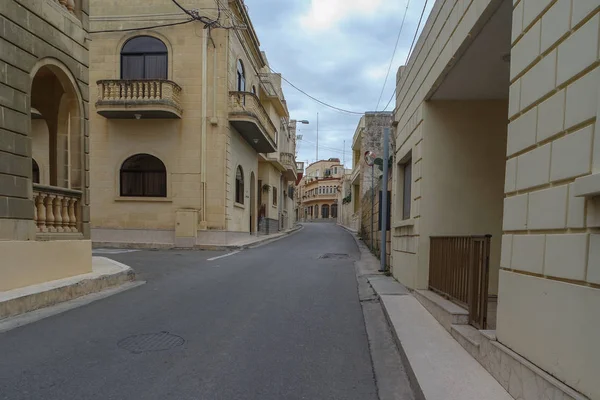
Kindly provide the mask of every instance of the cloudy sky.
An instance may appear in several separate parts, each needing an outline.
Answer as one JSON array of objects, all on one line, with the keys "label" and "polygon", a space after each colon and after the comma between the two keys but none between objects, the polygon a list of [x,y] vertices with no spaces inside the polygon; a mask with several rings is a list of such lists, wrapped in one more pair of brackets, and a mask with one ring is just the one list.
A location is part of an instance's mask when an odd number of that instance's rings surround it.
[{"label": "cloudy sky", "polygon": [[[359,112],[372,111],[376,109],[405,10],[408,2],[408,12],[398,47],[381,101],[377,110],[381,112],[393,94],[396,70],[404,63],[426,0],[245,0],[262,48],[266,52],[271,68],[279,72],[294,85],[320,100],[343,109]],[[335,111],[315,102],[284,82],[284,91],[292,119],[305,119],[310,121],[310,125],[301,125],[298,134],[303,135],[303,139],[298,146],[298,161],[314,162],[316,158],[316,121],[319,112],[319,159],[337,157],[342,159],[345,139],[346,167],[351,168],[350,150],[352,138],[360,116]],[[434,1],[429,0],[422,27]],[[387,110],[393,110],[394,99]]]}]

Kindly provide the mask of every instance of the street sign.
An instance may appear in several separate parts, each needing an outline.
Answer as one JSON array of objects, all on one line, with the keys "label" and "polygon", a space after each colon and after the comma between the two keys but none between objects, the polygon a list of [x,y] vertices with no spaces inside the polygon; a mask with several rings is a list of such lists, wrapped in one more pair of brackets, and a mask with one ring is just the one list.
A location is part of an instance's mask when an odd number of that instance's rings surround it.
[{"label": "street sign", "polygon": [[372,167],[374,165],[376,157],[375,153],[371,151],[366,151],[364,154],[364,158],[367,165]]}]

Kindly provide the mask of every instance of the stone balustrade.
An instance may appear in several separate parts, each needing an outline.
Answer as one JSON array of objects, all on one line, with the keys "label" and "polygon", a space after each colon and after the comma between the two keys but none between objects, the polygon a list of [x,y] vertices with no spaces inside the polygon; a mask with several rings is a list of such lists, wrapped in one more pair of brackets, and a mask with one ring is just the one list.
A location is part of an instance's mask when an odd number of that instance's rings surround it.
[{"label": "stone balustrade", "polygon": [[58,4],[62,7],[68,12],[73,15],[75,15],[75,6],[76,8],[75,0],[50,0],[53,2]]},{"label": "stone balustrade", "polygon": [[255,94],[248,92],[234,92],[230,92],[230,111],[234,113],[242,113],[250,115],[257,119],[257,120],[263,128],[265,132],[275,144],[277,132],[276,128],[268,114],[262,105],[259,99]]},{"label": "stone balustrade", "polygon": [[296,170],[296,166],[294,154],[282,152],[281,154],[280,152],[280,158],[281,164],[285,166],[287,169],[292,170]]},{"label": "stone balustrade", "polygon": [[76,233],[80,232],[80,220],[81,216],[80,209],[82,197],[82,192],[75,190],[34,184],[33,189],[34,197],[34,220],[36,224],[38,233]]},{"label": "stone balustrade", "polygon": [[182,106],[181,91],[181,87],[174,82],[167,80],[101,80],[97,82],[98,88],[98,96],[97,107],[121,106],[125,105],[133,111],[138,110],[143,112],[147,108],[152,109],[156,106],[163,106],[171,109],[180,117],[183,110]]}]

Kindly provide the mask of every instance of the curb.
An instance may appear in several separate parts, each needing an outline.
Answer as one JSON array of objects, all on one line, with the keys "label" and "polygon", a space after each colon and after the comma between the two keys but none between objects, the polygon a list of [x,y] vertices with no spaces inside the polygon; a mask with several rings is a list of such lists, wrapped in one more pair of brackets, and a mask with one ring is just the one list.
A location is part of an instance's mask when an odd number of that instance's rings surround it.
[{"label": "curb", "polygon": [[278,233],[276,237],[270,237],[267,235],[262,239],[258,240],[255,242],[243,245],[195,245],[192,247],[178,247],[174,244],[156,243],[126,243],[104,242],[92,242],[92,249],[108,248],[113,249],[127,249],[150,250],[167,250],[192,251],[194,250],[209,251],[244,250],[255,246],[264,244],[269,241],[275,241],[304,228],[302,224],[298,224],[297,226],[286,231]]},{"label": "curb", "polygon": [[62,286],[55,287],[35,293],[25,294],[22,296],[11,298],[0,303],[0,320],[21,315],[28,312],[37,310],[65,302],[84,296],[122,285],[129,282],[134,282],[136,278],[135,272],[130,267],[104,257],[102,257],[121,268],[120,271],[110,274],[101,275],[66,284]]},{"label": "curb", "polygon": [[[415,396],[415,400],[426,400],[414,371],[403,348],[400,340],[392,322],[384,301],[381,299],[381,295],[376,290],[371,283],[368,283],[382,309],[394,342],[397,348],[403,365],[407,374],[411,388]],[[340,226],[347,231],[351,233],[359,249],[361,260],[367,257],[371,257],[378,262],[380,261],[370,252],[368,248],[358,237],[356,233],[341,225]],[[374,275],[383,277],[387,276],[377,270]],[[361,277],[368,277],[365,275],[359,275],[357,270],[357,279]],[[386,277],[388,278],[395,281],[395,279],[391,277]],[[412,296],[412,294],[407,294],[408,296]]]}]

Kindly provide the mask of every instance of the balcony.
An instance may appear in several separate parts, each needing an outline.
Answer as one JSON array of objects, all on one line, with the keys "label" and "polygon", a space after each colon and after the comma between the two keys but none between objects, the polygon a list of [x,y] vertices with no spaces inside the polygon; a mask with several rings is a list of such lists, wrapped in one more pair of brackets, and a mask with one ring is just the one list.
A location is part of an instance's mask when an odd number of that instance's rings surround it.
[{"label": "balcony", "polygon": [[270,118],[260,102],[257,96],[249,92],[230,92],[229,111],[229,122],[258,153],[272,153],[276,151],[277,147],[275,140],[277,133],[276,129]]},{"label": "balcony", "polygon": [[296,172],[296,167],[295,158],[294,154],[281,152],[280,155],[280,160],[285,169],[284,174],[285,178],[290,181],[294,181],[297,177]]},{"label": "balcony", "polygon": [[270,101],[273,105],[280,116],[289,116],[285,99],[284,101],[283,93],[281,89],[281,75],[272,73],[261,73],[259,76],[262,90],[260,92],[261,96],[264,101]]},{"label": "balcony", "polygon": [[110,119],[181,119],[183,111],[181,103],[181,87],[172,81],[164,80],[102,80],[97,82],[98,86],[98,99],[96,106],[98,114]]}]

